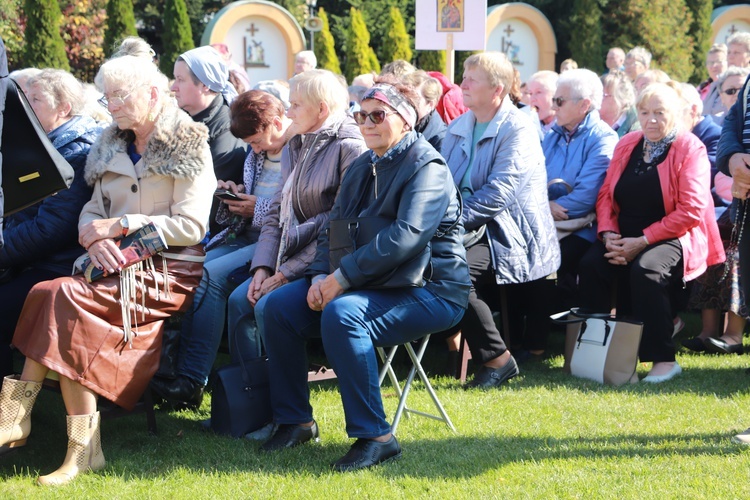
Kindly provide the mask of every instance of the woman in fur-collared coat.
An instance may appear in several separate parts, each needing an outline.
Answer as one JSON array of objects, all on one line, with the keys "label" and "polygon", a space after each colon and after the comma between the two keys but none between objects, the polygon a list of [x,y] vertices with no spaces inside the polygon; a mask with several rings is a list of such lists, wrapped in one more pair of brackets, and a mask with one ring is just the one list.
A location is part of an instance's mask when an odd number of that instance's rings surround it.
[{"label": "woman in fur-collared coat", "polygon": [[[12,343],[28,358],[19,380],[7,377],[0,392],[0,453],[24,444],[30,430],[29,414],[42,381],[49,371],[57,372],[68,416],[68,449],[63,465],[54,473],[38,478],[39,484],[64,484],[81,472],[101,469],[105,464],[100,444],[97,396],[101,395],[126,408],[132,408],[158,367],[163,321],[172,314],[186,310],[202,275],[203,250],[197,246],[204,236],[216,180],[213,171],[206,128],[175,107],[167,96],[167,79],[150,62],[127,56],[110,60],[102,66],[96,79],[114,123],[91,148],[84,177],[93,188],[93,198],[85,205],[79,219],[79,240],[94,265],[105,271],[105,278],[89,284],[81,274],[40,283],[28,295]],[[123,268],[125,260],[116,243],[116,238],[136,231],[151,222],[161,231],[169,248],[145,263],[143,271],[136,267]]]}]

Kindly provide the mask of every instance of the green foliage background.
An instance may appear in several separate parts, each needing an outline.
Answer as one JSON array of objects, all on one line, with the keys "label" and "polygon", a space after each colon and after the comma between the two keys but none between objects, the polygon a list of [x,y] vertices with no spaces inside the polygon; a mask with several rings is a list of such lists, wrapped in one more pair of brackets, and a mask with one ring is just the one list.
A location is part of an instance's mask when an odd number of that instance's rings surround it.
[{"label": "green foliage background", "polygon": [[25,0],[24,9],[28,17],[25,32],[24,61],[28,66],[57,68],[66,70],[70,69],[61,32],[63,17],[57,0]]},{"label": "green foliage background", "polygon": [[184,0],[166,0],[164,22],[163,52],[160,54],[159,65],[162,72],[169,77],[173,78],[173,70],[176,59],[183,53],[195,47],[192,38],[193,37],[189,19],[187,13],[187,7]]},{"label": "green foliage background", "polygon": [[121,41],[128,36],[138,36],[135,24],[135,19],[132,0],[108,0],[106,8],[106,27],[104,31],[104,52],[106,56],[110,56],[114,52]]},{"label": "green foliage background", "polygon": [[329,70],[337,74],[341,74],[341,69],[339,59],[337,54],[334,40],[331,32],[327,13],[321,8],[318,13],[322,23],[322,30],[314,34],[315,40],[314,49],[318,64],[318,68]]},{"label": "green foliage background", "polygon": [[[558,45],[557,64],[569,57],[576,59],[580,66],[603,71],[606,52],[610,46],[618,45],[627,50],[637,44],[645,45],[654,55],[654,64],[676,78],[696,83],[706,77],[704,63],[711,36],[710,17],[713,7],[744,3],[739,0],[526,0],[529,4],[539,9],[549,20],[555,33]],[[165,0],[56,0],[66,20],[59,29],[71,69],[81,79],[90,80],[107,52],[117,40],[128,34],[137,34],[147,40],[160,55],[164,55],[166,7]],[[316,34],[316,52],[323,66],[336,71],[336,58],[340,68],[361,65],[361,61],[348,62],[347,55],[359,52],[350,47],[358,44],[357,40],[350,41],[351,22],[350,8],[358,8],[370,37],[368,44],[372,51],[366,58],[368,67],[376,67],[394,58],[396,42],[413,50],[409,57],[400,56],[428,69],[444,68],[445,54],[435,51],[414,51],[412,35],[405,40],[392,29],[391,9],[395,8],[402,15],[406,34],[415,33],[414,0],[318,0],[317,6],[329,18],[328,31]],[[0,0],[0,34],[7,45],[10,69],[37,64],[40,52],[37,46],[30,52],[30,61],[24,60],[29,37],[24,35],[28,23],[23,1],[33,5],[54,0]],[[182,0],[185,6],[194,44],[199,43],[202,33],[214,14],[230,2],[226,0]],[[304,0],[275,0],[277,4],[287,9],[302,25],[309,13]],[[108,24],[105,6],[111,10],[109,17],[119,19],[110,36],[103,36]],[[43,48],[44,57],[58,57],[57,65],[62,65],[60,50]],[[461,62],[467,54],[456,53],[456,73],[461,74]],[[508,2],[502,0],[488,0],[489,6]],[[128,6],[131,2],[134,15],[128,18]]]}]

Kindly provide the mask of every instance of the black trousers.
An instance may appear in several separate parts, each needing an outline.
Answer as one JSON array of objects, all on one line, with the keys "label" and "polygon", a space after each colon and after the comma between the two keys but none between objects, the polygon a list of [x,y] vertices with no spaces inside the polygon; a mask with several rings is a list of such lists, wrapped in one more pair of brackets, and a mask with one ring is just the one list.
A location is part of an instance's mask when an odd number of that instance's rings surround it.
[{"label": "black trousers", "polygon": [[613,292],[616,288],[616,304],[618,316],[629,316],[643,323],[644,327],[639,352],[640,361],[666,362],[675,361],[675,347],[672,339],[673,325],[673,313],[671,305],[671,292],[675,285],[681,281],[683,276],[683,262],[681,245],[676,238],[650,245],[630,263],[626,266],[612,265],[604,257],[606,250],[604,244],[599,241],[595,242],[583,258],[579,267],[581,306],[590,312],[609,312],[613,304]]},{"label": "black trousers", "polygon": [[[39,282],[49,280],[60,277],[60,273],[52,271],[32,268],[28,268],[6,283],[0,285],[0,377],[13,374],[12,357],[12,351],[10,345],[25,299],[32,287]],[[37,311],[38,314],[45,314],[45,311]]]},{"label": "black trousers", "polygon": [[477,364],[481,365],[503,354],[507,349],[500,333],[495,324],[491,309],[487,302],[492,302],[498,298],[493,296],[495,291],[499,297],[488,241],[484,238],[478,243],[466,249],[472,287],[469,297],[469,304],[463,318],[456,329],[460,329],[470,348],[473,361]]}]

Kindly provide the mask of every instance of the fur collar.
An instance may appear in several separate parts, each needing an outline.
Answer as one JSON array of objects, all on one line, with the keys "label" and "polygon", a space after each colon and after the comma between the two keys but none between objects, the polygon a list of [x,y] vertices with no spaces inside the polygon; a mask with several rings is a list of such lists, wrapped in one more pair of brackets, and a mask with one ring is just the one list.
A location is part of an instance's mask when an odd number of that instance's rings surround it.
[{"label": "fur collar", "polygon": [[[177,178],[196,178],[206,166],[204,158],[208,149],[208,131],[205,125],[194,122],[190,116],[170,103],[164,106],[156,122],[155,127],[143,156],[144,166],[142,177],[157,175],[165,175]],[[132,131],[120,129],[114,124],[103,131],[100,139],[92,146],[88,156],[85,171],[85,181],[92,186],[108,171],[113,158],[119,154],[127,154],[127,145],[135,139]]]}]

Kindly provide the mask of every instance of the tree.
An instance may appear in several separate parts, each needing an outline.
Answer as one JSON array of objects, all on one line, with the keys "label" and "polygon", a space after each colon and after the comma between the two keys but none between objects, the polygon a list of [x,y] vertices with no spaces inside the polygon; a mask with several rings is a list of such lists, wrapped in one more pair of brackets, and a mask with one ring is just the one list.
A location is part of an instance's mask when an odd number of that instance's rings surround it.
[{"label": "tree", "polygon": [[116,49],[121,40],[129,36],[137,36],[138,34],[135,25],[135,20],[132,0],[108,0],[106,11],[107,17],[107,25],[104,35],[104,53],[108,58]]},{"label": "tree", "polygon": [[679,81],[687,81],[692,75],[694,70],[692,60],[694,42],[688,31],[692,22],[692,16],[686,7],[685,0],[621,0],[617,2],[609,0],[608,17],[604,22],[603,33],[608,35],[605,40],[605,46],[620,46],[626,50],[637,45],[645,46],[653,54],[652,67],[665,71],[672,78]]},{"label": "tree", "polygon": [[324,9],[320,8],[317,16],[321,19],[322,29],[314,35],[314,42],[315,53],[318,63],[318,68],[329,70],[337,74],[341,74],[340,62],[336,53],[333,35],[330,30],[328,16]]},{"label": "tree", "polygon": [[417,60],[417,67],[426,71],[438,71],[445,74],[447,60],[446,51],[440,50],[426,50],[422,51],[418,51]]},{"label": "tree", "polygon": [[159,60],[159,65],[162,72],[171,78],[173,74],[174,63],[181,54],[193,48],[192,32],[189,19],[187,13],[187,8],[184,0],[167,0],[165,6],[163,44],[163,50]]},{"label": "tree", "polygon": [[58,0],[25,0],[24,9],[27,16],[27,24],[24,36],[26,42],[24,52],[24,65],[42,68],[55,68],[69,70],[70,68],[60,30],[63,19]]},{"label": "tree", "polygon": [[692,15],[693,21],[688,32],[694,41],[694,46],[692,58],[693,68],[693,73],[690,81],[697,84],[706,79],[708,75],[705,63],[707,53],[711,46],[712,36],[711,18],[713,10],[713,2],[710,0],[686,0],[686,4]]},{"label": "tree", "polygon": [[26,23],[26,17],[22,7],[22,0],[0,0],[0,36],[5,44],[8,61],[9,70],[19,69],[22,65],[24,45],[24,34]]},{"label": "tree", "polygon": [[70,0],[68,4],[64,6],[62,12],[66,20],[62,34],[71,68],[71,72],[82,81],[92,82],[104,58],[103,43],[103,37],[106,13],[106,0]]},{"label": "tree", "polygon": [[569,25],[571,26],[569,46],[572,56],[581,68],[587,68],[597,73],[603,70],[602,60],[604,55],[602,42],[601,11],[598,0],[574,0],[573,10],[569,20]]},{"label": "tree", "polygon": [[345,71],[345,75],[348,81],[350,81],[359,74],[367,73],[373,71],[380,72],[380,65],[374,52],[370,45],[370,36],[361,13],[358,9],[351,7],[350,12],[347,36]]},{"label": "tree", "polygon": [[404,20],[399,10],[395,7],[391,7],[386,25],[386,33],[381,50],[381,60],[387,63],[397,60],[411,61],[412,57],[411,42],[411,38],[407,32]]}]

